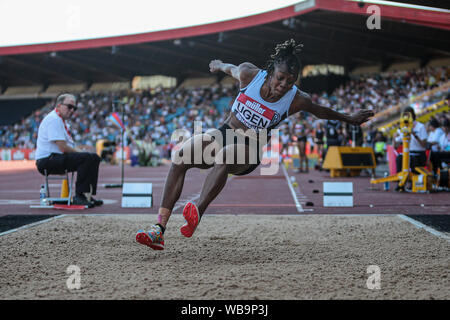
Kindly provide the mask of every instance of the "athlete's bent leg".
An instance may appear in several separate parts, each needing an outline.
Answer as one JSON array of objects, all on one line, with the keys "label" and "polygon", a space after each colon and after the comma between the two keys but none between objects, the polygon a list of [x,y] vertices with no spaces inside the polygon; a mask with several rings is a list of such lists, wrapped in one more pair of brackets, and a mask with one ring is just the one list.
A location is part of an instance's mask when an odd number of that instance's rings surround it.
[{"label": "athlete's bent leg", "polygon": [[175,165],[177,164],[172,164],[168,174],[165,182],[163,194],[160,207],[158,213],[158,222],[165,228],[166,226],[174,206],[181,194],[183,187],[186,173],[189,168],[192,168],[188,165],[183,164]]},{"label": "athlete's bent leg", "polygon": [[[202,159],[203,155],[201,154],[206,147],[213,143],[208,135],[203,134],[194,136],[184,143],[181,149],[172,159],[172,164],[166,179],[160,207],[158,213],[158,223],[165,228],[169,219],[174,206],[178,200],[182,192],[186,172],[191,168],[197,168],[206,169],[211,167],[212,165],[205,164]],[[200,158],[200,163],[198,163]]]},{"label": "athlete's bent leg", "polygon": [[[246,153],[246,162],[248,162],[248,158],[249,150],[248,146],[242,145],[228,145],[219,152],[216,158],[216,162],[213,168],[206,177],[197,205],[200,217],[203,215],[208,206],[218,195],[222,190],[225,185],[228,178],[228,174],[235,174],[243,172],[249,168],[249,164],[239,164],[237,155],[240,153]],[[227,156],[230,152],[234,155],[232,163],[227,163]]]},{"label": "athlete's bent leg", "polygon": [[198,202],[198,208],[200,217],[202,216],[208,206],[217,196],[222,190],[226,183],[228,176],[228,170],[226,164],[216,164],[213,168],[208,174],[205,180]]}]

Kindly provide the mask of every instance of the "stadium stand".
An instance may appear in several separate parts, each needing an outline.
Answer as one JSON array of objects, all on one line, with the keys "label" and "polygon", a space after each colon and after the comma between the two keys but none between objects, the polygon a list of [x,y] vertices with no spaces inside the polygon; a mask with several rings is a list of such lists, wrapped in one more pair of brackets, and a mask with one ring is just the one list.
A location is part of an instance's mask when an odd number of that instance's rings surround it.
[{"label": "stadium stand", "polygon": [[87,84],[85,83],[82,83],[78,84],[60,84],[50,85],[45,92],[47,94],[52,94],[57,95],[58,93],[65,92],[80,93],[86,90],[87,88]]},{"label": "stadium stand", "polygon": [[181,83],[179,87],[182,88],[191,89],[198,88],[202,88],[210,86],[216,83],[217,79],[214,77],[203,77],[201,78],[193,78],[187,79]]},{"label": "stadium stand", "polygon": [[9,97],[13,96],[16,98],[33,97],[37,97],[39,93],[43,92],[43,87],[42,85],[38,85],[36,86],[12,86],[7,88],[3,94],[3,97],[9,96]]},{"label": "stadium stand", "polygon": [[137,76],[133,78],[132,82],[132,86],[133,90],[145,90],[158,87],[165,88],[172,88],[176,87],[177,83],[177,78],[160,75],[154,75],[152,76]]},{"label": "stadium stand", "polygon": [[387,72],[394,71],[392,72],[399,71],[406,71],[411,70],[420,69],[420,61],[416,60],[416,61],[407,62],[395,63],[391,64],[386,70]]},{"label": "stadium stand", "polygon": [[445,58],[443,59],[434,59],[429,62],[427,66],[429,67],[433,67],[448,66],[450,65],[450,58]]},{"label": "stadium stand", "polygon": [[[145,140],[154,142],[161,157],[169,157],[171,147],[170,138],[175,129],[186,128],[192,132],[192,121],[202,121],[205,128],[218,127],[227,115],[230,102],[237,91],[236,85],[232,86],[232,81],[225,79],[226,87],[216,83],[211,84],[215,78],[200,79],[196,78],[184,81],[179,87],[165,89],[160,87],[146,90],[125,90],[107,91],[113,84],[93,85],[90,90],[79,93],[78,116],[71,128],[77,142],[81,144],[95,146],[98,140],[103,139],[119,143],[118,130],[107,120],[112,111],[112,101],[119,98],[126,111],[125,122],[128,129],[129,144],[135,140]],[[312,100],[345,112],[353,112],[361,108],[369,108],[380,112],[381,116],[395,117],[404,105],[414,104],[422,110],[430,110],[434,111],[422,120],[426,121],[432,116],[449,110],[442,103],[436,104],[448,95],[450,88],[449,75],[450,67],[427,67],[408,71],[391,71],[378,74],[354,76],[331,93],[312,94]],[[37,110],[21,122],[11,125],[1,127],[0,147],[12,147],[23,146],[34,148],[38,123],[51,108],[51,103],[47,103],[42,109]],[[298,124],[311,129],[311,135],[318,120],[309,115],[304,115],[300,118],[290,119],[280,128],[292,130]],[[388,126],[380,127],[385,134],[395,129],[395,121]],[[440,109],[435,106],[444,106]]]},{"label": "stadium stand", "polygon": [[111,92],[131,89],[131,84],[128,82],[122,82],[106,83],[102,82],[104,83],[93,83],[89,89],[89,91],[94,92]]},{"label": "stadium stand", "polygon": [[413,105],[416,104],[416,108],[419,115],[427,111],[428,106],[438,102],[444,99],[448,94],[450,87],[450,82],[448,81],[435,88],[424,92],[414,97],[413,95],[407,103],[401,103],[397,105],[377,113],[371,123],[376,125],[384,131],[387,131],[390,126],[395,123],[398,123],[397,119],[391,120],[394,118],[396,118],[401,111],[408,103]]},{"label": "stadium stand", "polygon": [[353,76],[368,75],[373,74],[377,74],[381,73],[381,65],[377,65],[375,66],[370,66],[358,67],[352,70],[350,74]]},{"label": "stadium stand", "polygon": [[234,78],[227,76],[220,81],[220,85],[224,87],[232,87],[236,85],[237,83],[237,82]]}]

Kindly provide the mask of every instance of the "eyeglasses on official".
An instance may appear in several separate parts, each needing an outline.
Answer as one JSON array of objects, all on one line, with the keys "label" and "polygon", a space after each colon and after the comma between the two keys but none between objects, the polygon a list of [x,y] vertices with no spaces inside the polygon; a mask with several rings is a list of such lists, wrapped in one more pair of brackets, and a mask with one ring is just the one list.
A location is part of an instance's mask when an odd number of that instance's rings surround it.
[{"label": "eyeglasses on official", "polygon": [[77,106],[76,106],[72,104],[63,104],[65,105],[70,109],[74,111],[78,110],[77,109]]}]

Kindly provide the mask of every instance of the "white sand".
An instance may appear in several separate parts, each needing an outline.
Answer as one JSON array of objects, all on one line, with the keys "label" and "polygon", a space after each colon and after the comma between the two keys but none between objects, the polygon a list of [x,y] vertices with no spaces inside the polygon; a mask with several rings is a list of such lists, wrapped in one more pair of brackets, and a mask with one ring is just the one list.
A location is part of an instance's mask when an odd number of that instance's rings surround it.
[{"label": "white sand", "polygon": [[[155,221],[156,215],[113,215],[109,216],[69,216],[0,237],[0,299],[281,299],[450,299],[450,243],[416,227],[394,216],[304,216],[206,215],[192,238],[184,238],[178,231],[183,221],[180,215],[173,216],[166,234],[166,250],[157,252],[135,242],[135,232]],[[71,291],[65,286],[69,275],[65,272],[69,265],[78,265],[81,271],[81,289]],[[369,290],[366,285],[368,265],[378,265],[381,271],[381,290]]]}]

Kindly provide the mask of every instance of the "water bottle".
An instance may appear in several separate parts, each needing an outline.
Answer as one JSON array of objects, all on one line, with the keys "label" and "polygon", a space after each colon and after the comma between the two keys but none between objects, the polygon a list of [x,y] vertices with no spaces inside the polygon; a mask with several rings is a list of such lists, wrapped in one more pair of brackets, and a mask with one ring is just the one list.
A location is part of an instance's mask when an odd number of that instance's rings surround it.
[{"label": "water bottle", "polygon": [[40,192],[40,204],[41,206],[45,206],[47,205],[46,202],[46,195],[45,186],[43,185],[41,185]]},{"label": "water bottle", "polygon": [[[387,180],[384,184],[384,191],[389,191],[390,187],[390,182],[388,181]],[[387,176],[388,178],[388,174],[386,171],[384,174],[385,179]]]}]

